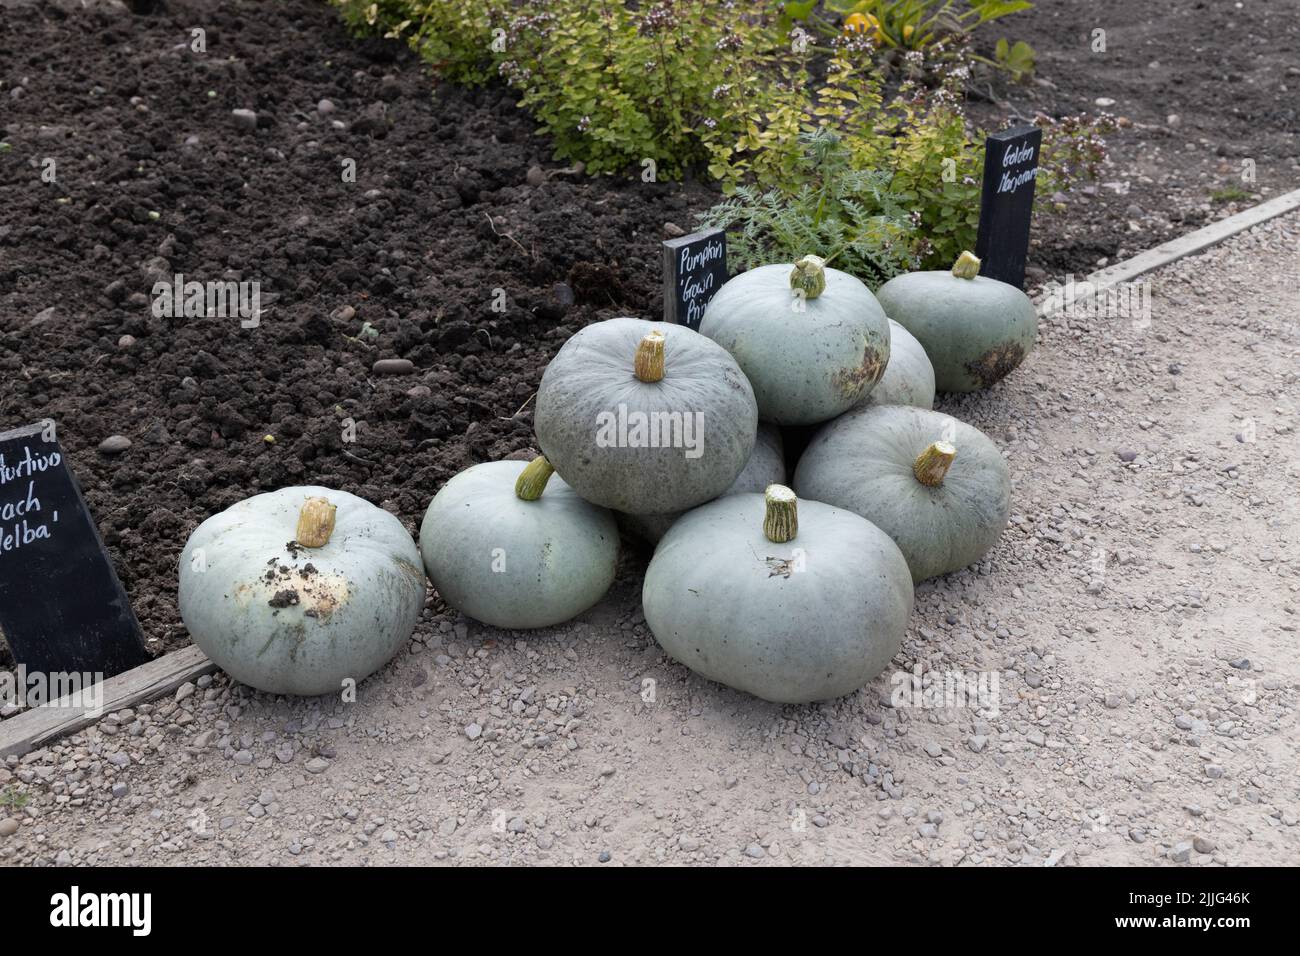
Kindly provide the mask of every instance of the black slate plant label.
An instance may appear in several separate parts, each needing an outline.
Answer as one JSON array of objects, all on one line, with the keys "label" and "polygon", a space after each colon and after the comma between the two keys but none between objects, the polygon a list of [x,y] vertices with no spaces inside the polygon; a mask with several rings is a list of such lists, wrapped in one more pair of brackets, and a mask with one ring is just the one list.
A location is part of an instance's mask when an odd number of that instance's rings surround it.
[{"label": "black slate plant label", "polygon": [[1030,225],[1042,135],[1041,127],[1021,126],[992,135],[987,138],[978,235],[975,253],[982,261],[980,274],[1022,288],[1028,249]]},{"label": "black slate plant label", "polygon": [[724,230],[714,229],[663,242],[664,308],[664,321],[684,325],[697,332],[707,304],[728,278],[726,258],[726,239]]},{"label": "black slate plant label", "polygon": [[52,421],[0,433],[0,629],[16,662],[30,672],[115,675],[149,660],[138,623],[59,444]]}]

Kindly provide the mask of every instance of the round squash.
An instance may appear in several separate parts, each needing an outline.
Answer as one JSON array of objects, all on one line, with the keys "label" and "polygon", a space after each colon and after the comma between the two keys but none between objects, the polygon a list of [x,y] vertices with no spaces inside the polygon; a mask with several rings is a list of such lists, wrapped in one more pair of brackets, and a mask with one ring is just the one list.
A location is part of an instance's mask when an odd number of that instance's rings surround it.
[{"label": "round squash", "polygon": [[353,494],[307,485],[252,496],[207,519],[191,534],[182,553],[179,582],[179,610],[193,640],[211,660],[238,681],[268,693],[314,695],[340,692],[346,678],[359,682],[386,663],[410,638],[425,603],[426,583],[415,544],[399,519]]},{"label": "round squash", "polygon": [[802,496],[854,511],[880,527],[899,545],[916,582],[976,563],[997,541],[1008,521],[1011,484],[1008,467],[997,447],[978,429],[936,412],[904,406],[879,406],[859,408],[824,427],[806,450],[797,467],[794,486]]},{"label": "round squash", "polygon": [[[763,422],[758,427],[757,437],[752,454],[741,473],[724,494],[734,494],[760,492],[773,483],[785,483],[786,472],[781,434],[777,427]],[[615,514],[619,525],[625,531],[650,543],[657,543],[676,520],[681,516],[682,512],[665,515],[631,515],[620,512]]]},{"label": "round squash", "polygon": [[1025,293],[1009,284],[978,275],[980,259],[965,251],[950,272],[932,271],[905,274],[889,280],[876,293],[886,312],[920,341],[932,363],[938,392],[968,392],[991,387],[1020,365],[1034,347],[1037,333],[1037,315],[1034,305]]},{"label": "round squash", "polygon": [[636,514],[660,514],[685,510],[721,495],[738,476],[752,452],[757,424],[757,409],[751,386],[731,356],[715,343],[688,328],[630,318],[616,318],[588,325],[568,340],[544,372],[537,395],[534,423],[539,447],[558,473],[580,496],[597,505]]},{"label": "round squash", "polygon": [[858,689],[882,672],[901,645],[914,597],[907,565],[895,544],[878,528],[853,514],[813,501],[797,501],[789,488],[772,484],[765,493],[726,496],[683,515],[666,533],[647,569],[643,590],[644,615],[653,635],[668,654],[703,676],[774,702],[801,703],[835,698]]},{"label": "round squash", "polygon": [[612,513],[580,498],[554,471],[544,456],[530,462],[498,461],[474,465],[451,478],[431,501],[420,528],[420,551],[430,580],[445,602],[477,620],[502,628],[519,629],[547,627],[569,620],[598,602],[614,580],[618,556],[618,532]]},{"label": "round squash", "polygon": [[806,256],[793,265],[768,265],[753,269],[727,281],[707,305],[699,330],[733,355],[754,388],[761,420],[784,425],[813,424],[828,420],[856,405],[878,384],[890,357],[890,336],[886,314],[867,287],[853,276],[824,266],[816,256]]},{"label": "round squash", "polygon": [[864,404],[879,405],[899,404],[932,409],[935,396],[935,373],[925,350],[914,336],[894,320],[890,318],[890,355],[888,364],[880,381],[864,400]]}]

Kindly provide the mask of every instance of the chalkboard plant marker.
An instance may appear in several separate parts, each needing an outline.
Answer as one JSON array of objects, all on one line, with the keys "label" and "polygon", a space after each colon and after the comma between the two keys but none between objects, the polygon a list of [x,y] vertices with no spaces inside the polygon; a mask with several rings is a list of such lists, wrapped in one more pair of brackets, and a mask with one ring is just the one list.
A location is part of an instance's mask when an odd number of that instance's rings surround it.
[{"label": "chalkboard plant marker", "polygon": [[1027,125],[1006,130],[988,137],[986,142],[979,225],[975,253],[982,261],[981,274],[1021,289],[1023,285],[1042,132],[1038,127]]},{"label": "chalkboard plant marker", "polygon": [[663,245],[664,322],[684,325],[697,331],[706,307],[713,296],[728,280],[725,232],[721,229],[713,229],[665,241]]},{"label": "chalkboard plant marker", "polygon": [[150,660],[138,623],[57,438],[53,423],[45,422],[0,433],[0,591],[0,629],[16,662],[33,672],[114,676]]}]

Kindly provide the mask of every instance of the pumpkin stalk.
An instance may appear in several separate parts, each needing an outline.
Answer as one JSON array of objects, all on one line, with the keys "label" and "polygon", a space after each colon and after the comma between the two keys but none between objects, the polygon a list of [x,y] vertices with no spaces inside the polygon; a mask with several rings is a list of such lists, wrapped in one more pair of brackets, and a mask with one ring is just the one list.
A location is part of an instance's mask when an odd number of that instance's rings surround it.
[{"label": "pumpkin stalk", "polygon": [[790,285],[792,289],[802,293],[805,299],[809,300],[817,298],[825,291],[826,286],[825,267],[826,261],[816,255],[806,255],[794,262],[794,268],[790,276]]},{"label": "pumpkin stalk", "polygon": [[933,488],[941,485],[956,455],[956,449],[953,444],[945,441],[938,441],[929,445],[916,459],[913,466],[914,477],[923,485]]},{"label": "pumpkin stalk", "polygon": [[518,498],[527,501],[534,501],[540,498],[551,476],[554,472],[554,468],[545,456],[538,456],[531,461],[520,474],[516,482],[515,491]]},{"label": "pumpkin stalk", "polygon": [[794,540],[798,530],[797,507],[797,498],[793,490],[781,484],[770,484],[765,491],[765,514],[763,528],[765,536],[773,543],[784,543]]},{"label": "pumpkin stalk", "polygon": [[335,527],[336,506],[323,497],[308,498],[300,511],[295,538],[298,544],[308,548],[319,548],[328,543]]},{"label": "pumpkin stalk", "polygon": [[979,276],[982,260],[969,251],[963,251],[954,264],[951,270],[953,276],[965,279],[973,279]]},{"label": "pumpkin stalk", "polygon": [[642,382],[653,383],[662,380],[664,376],[664,350],[665,334],[660,331],[653,331],[646,334],[637,347],[635,358],[635,376]]}]

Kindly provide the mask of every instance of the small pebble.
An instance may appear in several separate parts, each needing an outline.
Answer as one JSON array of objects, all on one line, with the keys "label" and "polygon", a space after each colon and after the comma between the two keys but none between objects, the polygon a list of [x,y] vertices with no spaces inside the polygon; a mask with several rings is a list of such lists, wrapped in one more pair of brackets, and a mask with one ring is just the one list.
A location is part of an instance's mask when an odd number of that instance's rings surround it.
[{"label": "small pebble", "polygon": [[382,359],[375,362],[372,368],[373,373],[377,375],[402,375],[414,373],[415,368],[413,362],[408,359]]},{"label": "small pebble", "polygon": [[124,436],[120,435],[113,435],[106,438],[99,444],[98,449],[101,453],[112,455],[119,454],[130,448],[132,444],[131,440]]}]

